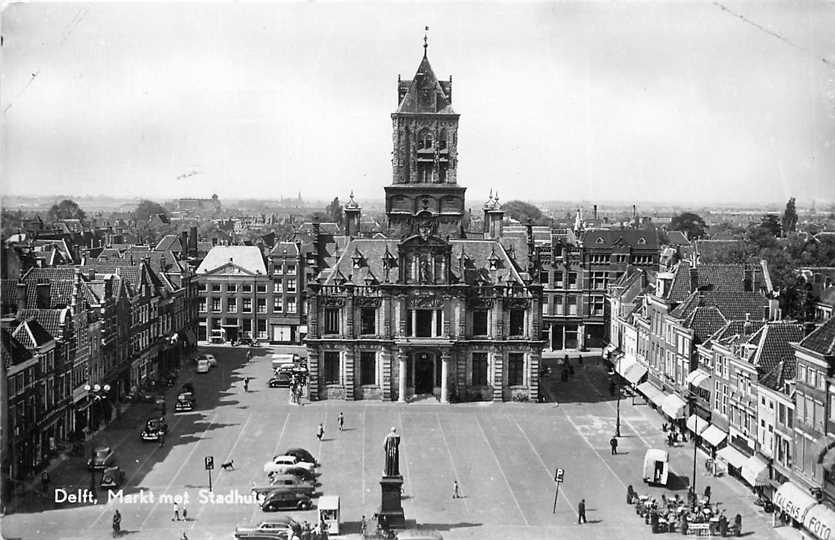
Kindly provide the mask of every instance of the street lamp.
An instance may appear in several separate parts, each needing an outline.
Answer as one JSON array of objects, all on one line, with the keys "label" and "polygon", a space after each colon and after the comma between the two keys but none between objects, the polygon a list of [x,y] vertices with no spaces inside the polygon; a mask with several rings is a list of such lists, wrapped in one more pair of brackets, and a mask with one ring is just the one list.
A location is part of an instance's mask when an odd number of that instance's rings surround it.
[{"label": "street lamp", "polygon": [[621,393],[620,372],[621,362],[623,355],[619,355],[617,361],[617,367],[615,375],[616,385],[617,400],[616,417],[616,424],[615,437],[621,437],[620,424],[620,409]]}]

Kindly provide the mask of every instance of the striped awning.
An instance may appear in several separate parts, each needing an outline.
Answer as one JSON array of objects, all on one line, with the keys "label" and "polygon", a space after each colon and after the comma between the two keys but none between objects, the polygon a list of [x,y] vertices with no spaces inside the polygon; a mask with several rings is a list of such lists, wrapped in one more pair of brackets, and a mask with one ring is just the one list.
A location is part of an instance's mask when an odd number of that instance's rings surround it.
[{"label": "striped awning", "polygon": [[638,391],[644,395],[650,402],[660,407],[667,395],[651,383],[648,381],[638,385],[637,387]]}]

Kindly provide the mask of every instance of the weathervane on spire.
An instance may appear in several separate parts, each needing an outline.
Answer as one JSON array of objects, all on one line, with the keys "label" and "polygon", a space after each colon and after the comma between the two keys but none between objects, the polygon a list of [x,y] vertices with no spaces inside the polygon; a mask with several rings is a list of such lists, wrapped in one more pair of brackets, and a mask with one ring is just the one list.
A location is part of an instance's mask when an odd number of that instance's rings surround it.
[{"label": "weathervane on spire", "polygon": [[423,47],[424,49],[424,58],[425,58],[427,54],[428,42],[428,36],[427,34],[429,30],[429,26],[425,26],[425,30],[424,39],[423,37],[424,43]]}]

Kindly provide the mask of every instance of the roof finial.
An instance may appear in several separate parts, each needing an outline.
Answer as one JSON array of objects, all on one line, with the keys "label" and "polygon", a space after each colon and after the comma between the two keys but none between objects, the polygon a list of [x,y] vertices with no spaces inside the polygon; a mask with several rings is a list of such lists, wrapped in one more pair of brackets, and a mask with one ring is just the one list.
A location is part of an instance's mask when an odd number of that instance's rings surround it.
[{"label": "roof finial", "polygon": [[424,49],[424,57],[425,59],[427,55],[428,41],[428,36],[427,34],[429,30],[429,26],[425,26],[424,43],[423,47]]}]

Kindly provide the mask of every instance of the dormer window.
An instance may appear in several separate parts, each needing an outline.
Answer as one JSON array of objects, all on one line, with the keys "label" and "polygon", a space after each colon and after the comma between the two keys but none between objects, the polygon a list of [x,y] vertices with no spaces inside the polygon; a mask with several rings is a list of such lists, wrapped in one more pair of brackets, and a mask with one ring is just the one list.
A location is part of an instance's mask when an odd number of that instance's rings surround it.
[{"label": "dormer window", "polygon": [[358,269],[364,265],[364,258],[360,251],[356,247],[354,253],[351,258],[352,260],[352,264],[354,269]]},{"label": "dormer window", "polygon": [[495,253],[495,250],[493,250],[487,260],[489,270],[496,270],[500,259],[499,258]]},{"label": "dormer window", "polygon": [[596,244],[603,244],[605,241],[603,237],[601,236],[602,237],[597,237],[597,239],[595,241]]},{"label": "dormer window", "polygon": [[637,243],[640,245],[642,245],[646,244],[646,238],[644,237],[640,237]]}]

